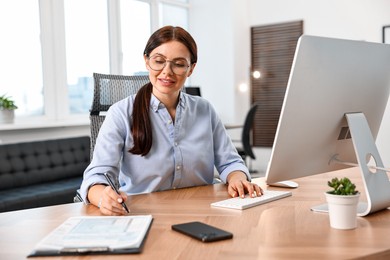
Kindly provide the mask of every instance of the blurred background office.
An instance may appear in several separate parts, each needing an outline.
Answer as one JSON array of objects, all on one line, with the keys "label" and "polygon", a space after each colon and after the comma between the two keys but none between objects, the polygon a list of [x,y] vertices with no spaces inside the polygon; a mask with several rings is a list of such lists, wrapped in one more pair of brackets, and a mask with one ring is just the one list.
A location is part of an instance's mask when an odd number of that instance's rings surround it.
[{"label": "blurred background office", "polygon": [[[385,0],[181,0],[4,0],[0,2],[0,30],[2,34],[0,45],[0,64],[2,75],[0,86],[0,95],[6,94],[14,98],[18,107],[14,124],[0,125],[0,143],[6,143],[84,135],[89,133],[88,111],[91,105],[93,85],[92,72],[129,75],[146,73],[142,52],[149,35],[159,27],[169,24],[181,26],[189,30],[198,43],[199,61],[195,72],[188,81],[187,85],[201,86],[202,95],[214,105],[224,123],[242,124],[251,104],[251,27],[288,22],[303,21],[303,32],[307,34],[365,41],[382,42],[382,27],[390,24],[390,1]],[[385,133],[390,131],[390,107],[385,115],[377,141],[385,165],[390,165],[390,138]],[[271,147],[255,147],[256,160],[251,166],[261,172],[265,171]]]}]

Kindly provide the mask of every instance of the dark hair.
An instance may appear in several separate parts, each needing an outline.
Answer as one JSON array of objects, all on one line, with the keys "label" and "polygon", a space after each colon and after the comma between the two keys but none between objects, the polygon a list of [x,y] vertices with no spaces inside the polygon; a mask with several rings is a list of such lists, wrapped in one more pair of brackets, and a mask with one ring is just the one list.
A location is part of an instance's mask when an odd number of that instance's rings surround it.
[{"label": "dark hair", "polygon": [[[153,88],[152,84],[148,83],[139,90],[135,98],[133,108],[131,129],[134,145],[129,151],[130,153],[144,156],[148,154],[152,145],[152,132],[149,114],[151,96]],[[179,42],[186,46],[190,53],[191,64],[197,63],[197,46],[192,36],[187,31],[180,27],[166,26],[161,28],[152,34],[149,39],[144,50],[144,54],[148,57],[153,50],[163,44],[174,40]]]}]

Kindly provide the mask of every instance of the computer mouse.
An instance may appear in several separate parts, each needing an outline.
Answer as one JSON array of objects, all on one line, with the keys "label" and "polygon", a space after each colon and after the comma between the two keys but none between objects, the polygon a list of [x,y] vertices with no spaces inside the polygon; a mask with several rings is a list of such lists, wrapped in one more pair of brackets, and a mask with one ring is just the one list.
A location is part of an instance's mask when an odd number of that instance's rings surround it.
[{"label": "computer mouse", "polygon": [[288,180],[286,181],[282,181],[270,184],[268,185],[277,187],[292,188],[297,188],[299,186],[298,183],[297,183],[293,181]]}]

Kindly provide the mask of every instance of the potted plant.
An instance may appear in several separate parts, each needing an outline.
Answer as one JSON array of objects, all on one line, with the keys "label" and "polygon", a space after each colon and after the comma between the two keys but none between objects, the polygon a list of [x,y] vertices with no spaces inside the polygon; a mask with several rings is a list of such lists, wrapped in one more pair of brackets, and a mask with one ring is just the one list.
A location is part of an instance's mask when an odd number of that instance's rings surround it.
[{"label": "potted plant", "polygon": [[0,123],[12,123],[14,120],[14,112],[17,107],[15,104],[15,103],[11,98],[6,96],[7,95],[4,95],[0,96]]},{"label": "potted plant", "polygon": [[353,229],[357,227],[357,207],[359,200],[360,193],[356,189],[356,185],[353,183],[346,177],[339,179],[337,177],[328,182],[328,186],[332,188],[332,190],[325,192],[326,198],[328,205],[329,212],[330,224],[332,228],[341,229]]}]

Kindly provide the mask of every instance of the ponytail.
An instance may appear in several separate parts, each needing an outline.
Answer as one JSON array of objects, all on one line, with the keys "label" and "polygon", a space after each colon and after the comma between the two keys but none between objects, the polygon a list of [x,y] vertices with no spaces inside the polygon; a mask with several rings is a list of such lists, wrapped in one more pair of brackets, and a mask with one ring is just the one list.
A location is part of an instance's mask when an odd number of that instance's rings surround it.
[{"label": "ponytail", "polygon": [[148,154],[151,148],[152,144],[152,131],[149,113],[150,109],[150,103],[153,85],[149,83],[145,85],[138,91],[134,101],[132,116],[131,129],[134,145],[129,151],[130,153],[139,155],[144,156]]}]

